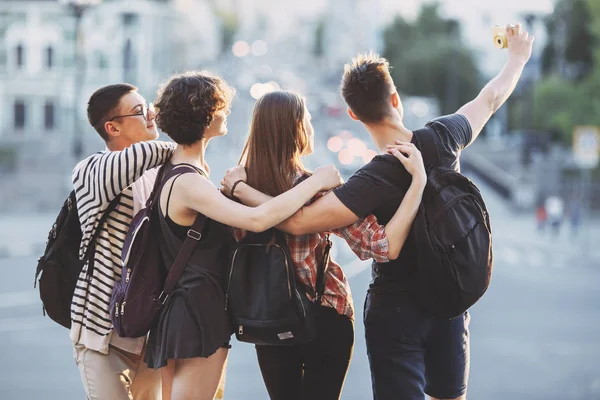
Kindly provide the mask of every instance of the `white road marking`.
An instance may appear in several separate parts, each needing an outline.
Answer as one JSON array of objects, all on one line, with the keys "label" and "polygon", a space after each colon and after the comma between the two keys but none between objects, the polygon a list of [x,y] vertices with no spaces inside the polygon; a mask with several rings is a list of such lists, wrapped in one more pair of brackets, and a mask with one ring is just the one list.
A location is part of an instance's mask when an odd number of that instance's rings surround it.
[{"label": "white road marking", "polygon": [[50,328],[58,326],[57,324],[48,317],[44,317],[40,312],[40,316],[13,317],[5,318],[0,318],[0,333],[7,332],[11,332],[33,330],[38,330]]},{"label": "white road marking", "polygon": [[24,291],[16,292],[0,293],[0,309],[5,308],[20,307],[22,306],[39,305],[41,306],[41,301],[37,289],[32,289]]}]

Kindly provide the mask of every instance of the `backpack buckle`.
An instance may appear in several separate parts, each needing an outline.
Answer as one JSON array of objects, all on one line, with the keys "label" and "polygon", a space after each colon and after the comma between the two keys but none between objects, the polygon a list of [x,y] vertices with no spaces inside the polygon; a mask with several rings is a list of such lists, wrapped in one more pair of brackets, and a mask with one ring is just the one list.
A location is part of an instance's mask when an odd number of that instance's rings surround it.
[{"label": "backpack buckle", "polygon": [[187,236],[195,240],[200,240],[202,236],[201,233],[196,231],[192,229],[189,229],[187,233]]}]

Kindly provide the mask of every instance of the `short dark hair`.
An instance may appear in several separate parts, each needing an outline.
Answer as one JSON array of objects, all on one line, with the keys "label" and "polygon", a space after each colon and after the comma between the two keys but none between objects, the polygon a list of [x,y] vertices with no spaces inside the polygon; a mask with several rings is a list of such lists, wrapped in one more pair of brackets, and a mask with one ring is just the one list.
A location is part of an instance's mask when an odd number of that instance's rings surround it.
[{"label": "short dark hair", "polygon": [[109,136],[104,126],[111,113],[117,108],[122,97],[130,92],[139,90],[138,88],[132,85],[125,83],[119,83],[121,84],[116,84],[105,86],[95,91],[90,98],[88,102],[87,111],[88,121],[106,142],[109,140]]},{"label": "short dark hair", "polygon": [[159,88],[155,102],[157,126],[177,143],[183,145],[190,145],[202,139],[206,129],[211,123],[216,112],[228,108],[233,96],[233,91],[223,79],[206,71],[190,71],[185,73],[174,75]]},{"label": "short dark hair", "polygon": [[357,117],[363,122],[379,122],[387,116],[389,111],[389,96],[395,91],[395,87],[389,71],[389,64],[387,60],[372,52],[367,54],[360,54],[354,58],[350,63],[345,65],[340,87],[341,94],[348,106]]}]

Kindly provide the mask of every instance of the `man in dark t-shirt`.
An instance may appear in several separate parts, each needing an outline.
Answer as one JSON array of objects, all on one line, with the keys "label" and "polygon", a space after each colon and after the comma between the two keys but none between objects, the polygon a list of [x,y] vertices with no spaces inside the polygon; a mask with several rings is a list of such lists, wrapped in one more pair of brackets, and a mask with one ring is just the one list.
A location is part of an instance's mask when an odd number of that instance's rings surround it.
[{"label": "man in dark t-shirt", "polygon": [[[408,237],[397,259],[384,264],[373,263],[373,279],[366,298],[364,321],[367,348],[371,371],[374,398],[380,400],[423,400],[426,393],[433,399],[465,399],[469,366],[469,312],[451,320],[434,318],[424,314],[406,290],[405,270],[414,260],[414,245]],[[485,86],[476,98],[459,109],[457,113],[441,117],[429,122],[425,127],[414,132],[404,127],[402,104],[389,72],[388,61],[373,54],[359,56],[346,65],[341,84],[341,93],[348,107],[349,116],[362,123],[382,153],[394,146],[403,151],[412,146],[420,149],[418,136],[428,134],[436,142],[440,164],[459,170],[459,153],[474,140],[492,115],[507,99],[513,91],[530,56],[533,39],[518,25],[506,28],[508,43],[508,59],[501,72]],[[350,225],[372,212],[382,224],[387,223],[398,208],[411,183],[411,176],[396,158],[388,155],[380,155],[355,173],[345,184],[299,211],[277,228],[295,235],[324,231]],[[242,181],[236,188],[236,196],[245,203],[251,203],[256,192]],[[431,155],[423,154],[425,163],[432,159]]]},{"label": "man in dark t-shirt", "polygon": [[[342,186],[333,191],[340,202],[357,216],[363,218],[370,214],[374,214],[380,224],[387,224],[397,210],[397,205],[401,202],[411,183],[411,176],[398,161],[394,156],[388,154],[377,156],[369,163],[359,170]],[[421,135],[429,134],[436,145],[441,166],[452,168],[459,171],[459,156],[461,151],[472,142],[472,131],[468,120],[462,114],[451,114],[433,120],[426,124],[426,128],[414,131],[410,142],[419,148],[417,138]],[[416,247],[412,244],[412,237],[408,236],[398,259],[382,264],[373,263],[373,281],[370,286],[370,292],[378,292],[382,290],[406,290],[404,274],[408,269],[402,266],[414,264]],[[423,153],[425,165],[433,156]]]}]

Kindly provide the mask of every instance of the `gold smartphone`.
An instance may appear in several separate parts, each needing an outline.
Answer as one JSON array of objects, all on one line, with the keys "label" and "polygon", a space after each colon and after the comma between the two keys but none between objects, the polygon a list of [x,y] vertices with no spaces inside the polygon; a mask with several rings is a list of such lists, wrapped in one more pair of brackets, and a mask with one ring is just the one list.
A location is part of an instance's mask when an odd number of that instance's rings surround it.
[{"label": "gold smartphone", "polygon": [[495,47],[499,49],[503,49],[508,47],[508,43],[506,35],[506,27],[504,26],[499,26],[497,25],[492,27],[492,32],[494,44]]}]

